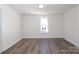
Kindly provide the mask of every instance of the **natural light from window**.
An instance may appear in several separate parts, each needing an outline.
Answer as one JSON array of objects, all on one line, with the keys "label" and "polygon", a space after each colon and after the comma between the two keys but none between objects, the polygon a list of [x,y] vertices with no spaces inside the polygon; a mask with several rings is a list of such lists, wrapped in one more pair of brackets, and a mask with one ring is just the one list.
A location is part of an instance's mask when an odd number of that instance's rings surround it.
[{"label": "natural light from window", "polygon": [[40,29],[41,33],[48,33],[48,19],[46,18],[41,18],[41,28]]}]

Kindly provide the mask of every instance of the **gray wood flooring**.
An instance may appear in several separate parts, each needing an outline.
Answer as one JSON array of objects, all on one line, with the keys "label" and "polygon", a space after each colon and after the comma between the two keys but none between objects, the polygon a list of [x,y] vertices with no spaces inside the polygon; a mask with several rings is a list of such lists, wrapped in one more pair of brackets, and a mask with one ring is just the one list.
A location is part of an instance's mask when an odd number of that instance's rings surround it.
[{"label": "gray wood flooring", "polygon": [[26,38],[28,39],[24,39],[20,41],[5,51],[1,53],[3,54],[78,54],[79,53],[79,49],[74,45],[62,38]]}]

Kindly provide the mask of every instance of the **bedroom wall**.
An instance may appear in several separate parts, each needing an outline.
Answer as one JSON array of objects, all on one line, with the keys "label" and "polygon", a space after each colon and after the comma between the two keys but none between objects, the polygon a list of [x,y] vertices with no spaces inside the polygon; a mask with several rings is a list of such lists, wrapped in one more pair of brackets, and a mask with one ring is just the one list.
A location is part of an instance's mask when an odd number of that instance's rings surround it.
[{"label": "bedroom wall", "polygon": [[2,43],[1,45],[2,41],[2,9],[0,7],[0,52],[1,54]]},{"label": "bedroom wall", "polygon": [[79,6],[77,6],[73,8],[65,13],[64,14],[64,34],[65,36],[64,37],[65,39],[79,47],[79,14],[78,16],[79,12]]},{"label": "bedroom wall", "polygon": [[6,5],[3,5],[2,8],[2,51],[3,51],[10,47],[14,44],[20,40],[21,40],[21,15],[16,11],[10,7]]},{"label": "bedroom wall", "polygon": [[[64,17],[63,19],[63,14],[59,14],[47,15],[34,15],[26,14],[28,15],[23,15],[22,18],[22,38],[63,38],[63,21]],[[48,28],[49,32],[47,33],[41,33],[40,28],[40,19],[43,18],[44,17],[48,18]]]}]

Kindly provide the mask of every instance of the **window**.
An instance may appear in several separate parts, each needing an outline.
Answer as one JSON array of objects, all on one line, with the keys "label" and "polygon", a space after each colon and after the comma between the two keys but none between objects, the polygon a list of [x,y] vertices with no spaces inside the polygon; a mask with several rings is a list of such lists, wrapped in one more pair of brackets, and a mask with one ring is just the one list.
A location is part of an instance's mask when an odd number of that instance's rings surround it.
[{"label": "window", "polygon": [[42,33],[48,33],[48,19],[46,18],[41,18],[41,28],[40,29]]}]

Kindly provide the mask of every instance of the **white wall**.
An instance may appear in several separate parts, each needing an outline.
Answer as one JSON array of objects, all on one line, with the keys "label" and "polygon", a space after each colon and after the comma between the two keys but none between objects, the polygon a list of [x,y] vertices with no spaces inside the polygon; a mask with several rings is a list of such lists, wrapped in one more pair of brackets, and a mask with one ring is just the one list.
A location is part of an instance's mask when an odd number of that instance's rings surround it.
[{"label": "white wall", "polygon": [[[40,15],[42,16],[38,15],[23,15],[22,20],[22,28],[23,26],[22,30],[23,28],[22,33],[23,33],[22,36],[24,38],[63,38],[63,14],[56,14],[52,15]],[[43,17],[47,17],[48,18],[48,22],[49,32],[47,33],[41,33],[40,30],[40,19]]]},{"label": "white wall", "polygon": [[20,40],[21,40],[21,19],[19,18],[21,18],[19,13],[14,10],[6,5],[3,5],[2,8],[2,34],[3,32],[2,36],[3,40],[2,38],[2,51],[6,50],[8,48]]},{"label": "white wall", "polygon": [[79,22],[78,15],[79,9],[78,11],[78,6],[75,7],[68,11],[64,14],[64,36],[65,34],[64,38],[74,44],[79,47],[79,28],[78,30],[79,26]]},{"label": "white wall", "polygon": [[1,46],[2,40],[2,9],[0,7],[0,52],[1,54],[1,50],[2,44]]}]

